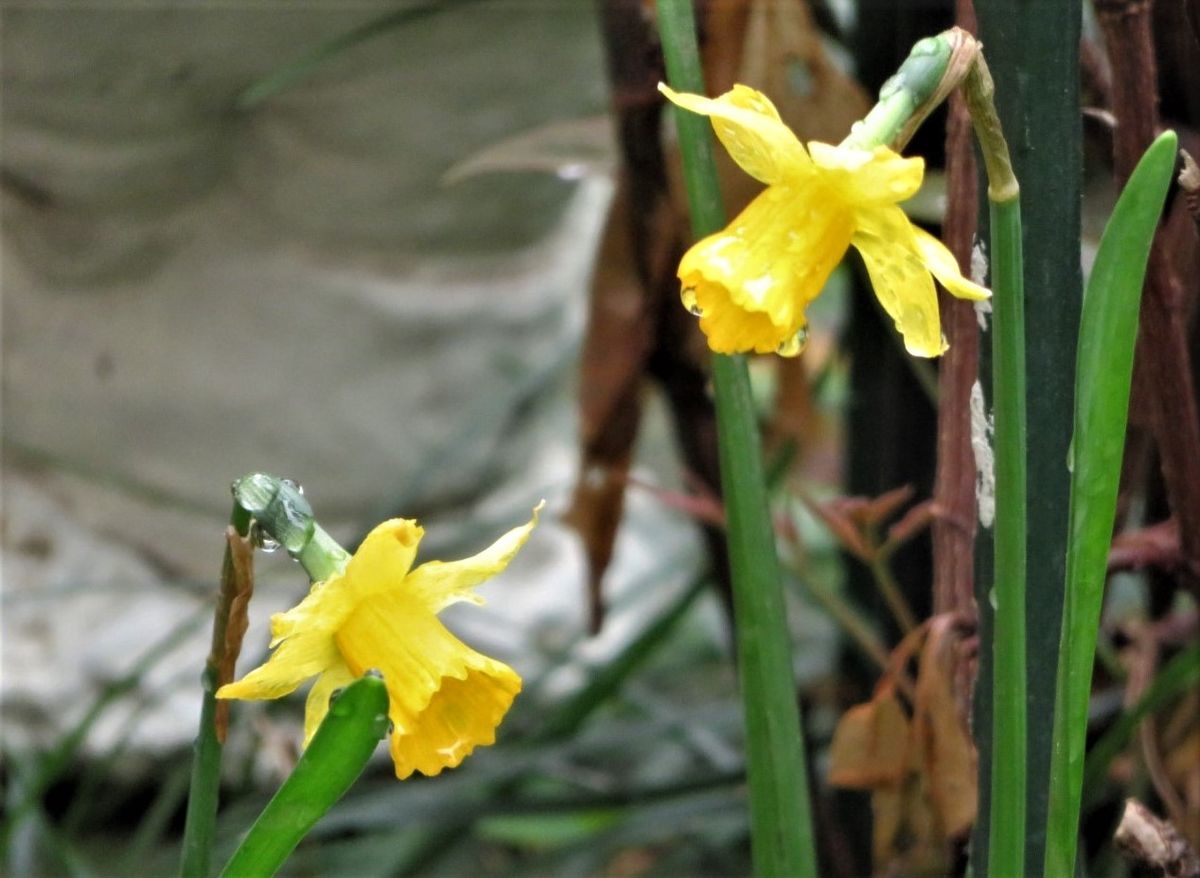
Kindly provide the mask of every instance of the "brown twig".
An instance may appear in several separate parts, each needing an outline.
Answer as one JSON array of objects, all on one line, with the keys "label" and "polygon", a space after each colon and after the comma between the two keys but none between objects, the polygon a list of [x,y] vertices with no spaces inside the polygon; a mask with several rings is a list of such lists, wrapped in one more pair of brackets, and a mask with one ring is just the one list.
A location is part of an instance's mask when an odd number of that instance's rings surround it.
[{"label": "brown twig", "polygon": [[1183,191],[1186,205],[1198,232],[1200,232],[1200,167],[1186,150],[1180,150],[1183,161],[1183,169],[1179,176],[1178,181]]},{"label": "brown twig", "polygon": [[[207,661],[216,671],[216,687],[232,682],[243,639],[248,626],[248,605],[253,593],[254,582],[253,569],[253,546],[249,539],[242,537],[233,526],[228,526],[225,533],[227,548],[221,579],[211,651]],[[228,726],[229,700],[217,700],[214,723],[218,742],[224,743]]]},{"label": "brown twig", "polygon": [[1178,526],[1172,518],[1141,529],[1122,532],[1114,538],[1108,560],[1108,572],[1155,568],[1169,573],[1176,571],[1182,563]]},{"label": "brown twig", "polygon": [[[972,612],[974,545],[976,527],[975,466],[970,433],[970,392],[978,373],[979,331],[973,304],[955,299],[939,289],[944,331],[950,346],[942,360],[939,376],[936,469],[933,498],[939,512],[932,524],[933,558],[933,613]],[[971,143],[971,119],[961,92],[957,91],[950,97],[946,144],[947,184],[947,207],[942,236],[961,267],[969,268],[978,210],[977,167]],[[977,28],[972,0],[958,0],[956,25],[972,33]]]},{"label": "brown twig", "polygon": [[[1158,730],[1155,715],[1145,717],[1138,726],[1137,737],[1144,766],[1154,789],[1173,820],[1179,822],[1185,817],[1186,809],[1177,792],[1167,776],[1158,739]],[[1124,702],[1127,709],[1139,701],[1154,678],[1159,662],[1160,649],[1153,626],[1138,626],[1134,639],[1134,655],[1125,689]]]},{"label": "brown twig", "polygon": [[[1200,425],[1188,348],[1179,311],[1183,291],[1160,239],[1153,246],[1147,272],[1147,283],[1141,308],[1134,381],[1137,394],[1147,401],[1153,433],[1159,448],[1162,470],[1171,509],[1180,526],[1185,581],[1200,594]],[[1113,110],[1117,120],[1114,142],[1114,160],[1117,179],[1123,186],[1141,155],[1157,134],[1159,126],[1155,60],[1151,32],[1150,3],[1145,0],[1096,0],[1095,5],[1112,66]]]}]

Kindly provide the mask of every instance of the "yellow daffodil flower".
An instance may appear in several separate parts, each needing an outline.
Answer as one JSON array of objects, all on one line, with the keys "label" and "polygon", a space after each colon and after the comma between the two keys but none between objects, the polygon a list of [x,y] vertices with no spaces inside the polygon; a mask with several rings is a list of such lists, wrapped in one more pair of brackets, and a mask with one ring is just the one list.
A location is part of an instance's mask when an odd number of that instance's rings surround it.
[{"label": "yellow daffodil flower", "polygon": [[328,711],[331,694],[373,668],[382,673],[389,694],[390,750],[397,777],[404,780],[416,770],[428,776],[459,765],[476,746],[494,744],[496,729],[521,687],[520,677],[506,664],[476,652],[454,637],[437,618],[438,611],[455,602],[484,603],[473,588],[503,570],[526,541],[536,523],[540,504],[529,523],[508,532],[482,553],[457,562],[432,561],[411,569],[423,530],[414,520],[394,519],[380,524],[368,535],[342,572],[314,585],[306,598],[292,610],[272,616],[272,653],[268,661],[238,681],[221,687],[216,697],[234,699],[274,699],[292,692],[307,678],[318,676],[307,697],[305,723],[306,746]]},{"label": "yellow daffodil flower", "polygon": [[678,268],[684,303],[698,318],[712,350],[721,353],[748,352],[798,354],[806,331],[805,307],[817,296],[851,244],[861,253],[879,302],[894,321],[911,355],[936,357],[946,350],[931,272],[954,297],[977,300],[988,298],[990,292],[963,277],[952,254],[939,240],[913,225],[897,205],[919,191],[924,167],[922,158],[904,158],[882,145],[871,150],[811,142],[806,149],[786,125],[767,96],[741,84],[715,99],[676,92],[661,83],[659,88],[671,101],[690,111],[710,117],[717,136],[738,165],[767,186],[727,228],[700,241],[687,251]]}]

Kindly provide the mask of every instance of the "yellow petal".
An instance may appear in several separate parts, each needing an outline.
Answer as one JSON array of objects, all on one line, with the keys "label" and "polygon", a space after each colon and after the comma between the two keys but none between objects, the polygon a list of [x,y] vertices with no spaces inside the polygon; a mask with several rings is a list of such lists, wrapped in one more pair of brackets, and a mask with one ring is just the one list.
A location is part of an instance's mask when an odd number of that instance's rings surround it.
[{"label": "yellow petal", "polygon": [[545,504],[543,500],[534,510],[531,520],[526,524],[511,530],[483,551],[469,558],[451,562],[430,561],[413,570],[404,581],[403,589],[434,613],[459,600],[482,605],[483,599],[472,591],[475,587],[504,570],[529,537],[537,522],[539,513]]},{"label": "yellow petal", "polygon": [[886,312],[892,317],[909,353],[915,356],[936,357],[945,351],[946,345],[941,334],[937,298],[931,275],[917,252],[912,224],[898,207],[880,207],[860,214],[860,222],[852,241],[863,257],[876,295]]},{"label": "yellow petal", "polygon": [[273,614],[271,618],[272,639],[269,645],[273,648],[296,632],[322,630],[331,634],[341,619],[352,609],[353,605],[347,598],[345,591],[339,586],[327,587],[340,581],[340,575],[330,579],[327,583],[317,583],[312,586],[308,595],[296,606],[285,612]]},{"label": "yellow petal", "polygon": [[426,709],[420,713],[411,732],[395,726],[390,741],[390,749],[397,777],[403,779],[418,771],[427,776],[437,775],[445,768],[455,768],[477,747],[494,744],[496,730],[521,687],[521,680],[512,669],[497,661],[478,656],[480,663],[469,670],[465,679],[445,677]]},{"label": "yellow petal", "polygon": [[774,353],[790,336],[789,331],[774,324],[766,313],[746,310],[733,303],[728,289],[723,284],[711,282],[697,274],[690,276],[684,281],[701,313],[699,324],[710,349],[717,353],[732,354],[745,352]]},{"label": "yellow petal", "polygon": [[805,308],[819,294],[833,269],[843,257],[852,233],[852,214],[837,201],[818,179],[808,179],[795,186],[773,186],[758,196],[726,229],[695,244],[682,258],[678,272],[682,286],[700,310],[700,326],[713,350],[723,353],[754,351],[764,353],[776,351],[806,325]]},{"label": "yellow petal", "polygon": [[924,162],[920,157],[906,158],[883,146],[868,150],[830,145],[812,141],[808,146],[814,163],[823,170],[830,182],[849,203],[860,205],[894,204],[911,198],[919,189],[923,178]]},{"label": "yellow petal", "polygon": [[327,631],[297,631],[285,640],[273,652],[267,662],[244,676],[241,680],[221,687],[216,694],[216,698],[256,700],[279,698],[295,690],[303,681],[339,663],[340,658],[333,638]]},{"label": "yellow petal", "polygon": [[990,290],[974,283],[963,276],[953,255],[941,241],[918,227],[914,227],[916,247],[926,266],[941,283],[949,293],[959,298],[970,300],[984,300],[990,297]]},{"label": "yellow petal", "polygon": [[811,172],[811,162],[803,146],[781,119],[775,107],[765,95],[744,85],[736,85],[729,91],[715,99],[688,93],[677,93],[661,82],[658,89],[675,104],[692,112],[710,117],[715,132],[735,162],[749,174],[762,182],[771,184]]},{"label": "yellow petal", "polygon": [[[414,520],[392,519],[380,524],[367,535],[349,562],[337,585],[339,600],[355,605],[377,593],[400,585],[409,573],[424,531]],[[327,589],[335,586],[335,579],[326,584]]]},{"label": "yellow petal", "polygon": [[306,703],[304,730],[304,746],[307,747],[316,731],[327,714],[331,697],[334,691],[348,685],[356,679],[340,657],[338,662],[320,675],[310,690]]},{"label": "yellow petal", "polygon": [[[415,769],[434,774],[444,765],[456,765],[476,744],[489,743],[494,730],[520,687],[519,678],[505,665],[477,653],[455,638],[426,606],[405,590],[375,594],[362,603],[337,633],[336,642],[348,668],[356,677],[372,667],[382,672],[389,694],[389,717],[393,724],[392,755],[402,754],[396,763],[397,776],[405,777]],[[458,715],[472,705],[480,709],[477,717]],[[452,696],[443,706],[437,706],[447,693]],[[462,687],[449,683],[450,679],[462,681]]]},{"label": "yellow petal", "polygon": [[357,676],[374,667],[383,673],[388,687],[392,710],[413,716],[425,708],[444,674],[465,675],[468,648],[450,634],[429,608],[404,591],[393,591],[373,596],[364,601],[339,629],[335,637],[339,651],[353,674]]}]

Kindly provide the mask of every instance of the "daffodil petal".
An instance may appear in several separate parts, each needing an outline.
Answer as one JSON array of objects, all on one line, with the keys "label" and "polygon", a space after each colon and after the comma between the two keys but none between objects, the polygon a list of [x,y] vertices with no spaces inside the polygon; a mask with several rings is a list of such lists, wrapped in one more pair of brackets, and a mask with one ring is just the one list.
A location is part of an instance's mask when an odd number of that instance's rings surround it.
[{"label": "daffodil petal", "polygon": [[925,265],[945,288],[950,293],[958,298],[977,301],[989,298],[991,294],[988,289],[974,283],[963,276],[953,255],[940,240],[918,227],[914,227],[916,247]]},{"label": "daffodil petal", "polygon": [[336,664],[330,667],[321,674],[310,689],[306,702],[304,729],[304,745],[306,748],[328,712],[330,699],[334,691],[348,685],[356,679],[345,663],[339,660]]},{"label": "daffodil petal", "polygon": [[[406,591],[375,594],[360,605],[337,632],[336,643],[350,670],[356,677],[372,666],[382,672],[389,694],[389,717],[393,724],[393,756],[397,751],[397,738],[410,738],[400,751],[403,758],[395,764],[398,776],[405,777],[415,769],[434,774],[446,765],[457,764],[458,746],[450,740],[444,726],[462,731],[467,753],[475,744],[490,743],[483,727],[494,729],[520,685],[518,676],[503,664],[473,651],[447,630],[428,607]],[[439,707],[426,716],[443,692],[455,695],[448,704],[471,704],[474,689],[481,688],[480,700],[494,706],[478,718],[461,717],[448,707]],[[435,753],[445,750],[437,767],[430,760],[429,747]],[[449,679],[464,681],[467,693],[452,684],[446,689]],[[506,701],[497,694],[497,687],[510,693]],[[467,741],[468,730],[477,734]],[[431,730],[442,730],[430,737]]]},{"label": "daffodil petal", "polygon": [[765,95],[747,86],[739,85],[715,99],[688,93],[677,93],[661,82],[658,89],[675,104],[690,111],[710,118],[715,132],[735,162],[749,174],[764,183],[773,184],[811,171],[811,161],[803,146],[793,133],[781,120],[777,110]]},{"label": "daffodil petal", "polygon": [[269,645],[273,648],[296,632],[321,630],[332,632],[345,614],[353,606],[345,598],[344,590],[338,585],[341,575],[330,578],[329,582],[313,584],[309,593],[299,604],[285,612],[274,614],[271,618],[272,639]]},{"label": "daffodil petal", "polygon": [[424,530],[412,519],[391,519],[380,524],[367,535],[349,562],[339,581],[331,580],[325,588],[337,587],[339,600],[355,605],[377,593],[400,585],[411,569]]},{"label": "daffodil petal", "polygon": [[682,258],[678,272],[683,289],[693,295],[700,312],[700,326],[713,350],[724,354],[742,351],[773,352],[790,339],[806,324],[805,308],[819,293],[848,246],[852,231],[852,214],[817,180],[809,179],[796,186],[774,186],[759,195],[726,229],[697,243]]},{"label": "daffodil petal", "polygon": [[394,728],[389,744],[397,778],[404,779],[416,771],[428,776],[438,775],[444,768],[455,768],[478,746],[494,744],[496,730],[521,688],[521,680],[512,669],[500,662],[475,654],[477,660],[472,662],[465,678],[445,677],[428,705],[418,716],[415,727],[403,729],[398,725]]},{"label": "daffodil petal", "polygon": [[916,248],[911,223],[898,207],[885,206],[869,211],[860,211],[860,222],[851,242],[860,252],[866,265],[874,291],[885,311],[892,317],[909,353],[915,356],[936,357],[945,351],[946,345],[941,333],[937,297],[932,278]]},{"label": "daffodil petal", "polygon": [[809,148],[814,164],[822,169],[843,196],[852,203],[862,205],[894,204],[911,198],[919,189],[923,180],[924,161],[921,157],[906,158],[883,146],[868,150],[811,142]]},{"label": "daffodil petal", "polygon": [[281,643],[272,653],[267,662],[247,674],[240,680],[221,687],[216,694],[216,698],[256,700],[277,698],[288,694],[309,678],[341,662],[333,637],[327,631],[297,631]]},{"label": "daffodil petal", "polygon": [[529,522],[506,533],[485,550],[471,557],[453,562],[430,561],[413,570],[403,582],[403,589],[431,611],[436,612],[451,604],[462,601],[482,605],[483,599],[472,591],[475,587],[504,570],[529,537],[537,523],[539,514],[544,505],[544,501],[535,508]]}]

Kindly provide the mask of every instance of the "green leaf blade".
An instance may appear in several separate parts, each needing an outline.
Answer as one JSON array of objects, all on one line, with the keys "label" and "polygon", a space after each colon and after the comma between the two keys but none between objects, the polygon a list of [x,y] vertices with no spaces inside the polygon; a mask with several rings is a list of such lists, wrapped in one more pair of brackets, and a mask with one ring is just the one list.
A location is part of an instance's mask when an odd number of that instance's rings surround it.
[{"label": "green leaf blade", "polygon": [[268,804],[222,872],[223,878],[272,876],[314,825],[341,797],[359,776],[380,740],[387,732],[388,694],[382,678],[369,674],[347,686],[333,702],[327,715],[291,774]]},{"label": "green leaf blade", "polygon": [[1121,195],[1104,232],[1083,303],[1076,369],[1076,399],[1066,584],[1058,674],[1047,827],[1045,874],[1073,874],[1075,866],[1089,697],[1124,444],[1141,293],[1150,250],[1175,163],[1178,137],[1170,131],[1161,134],[1140,160]]}]

